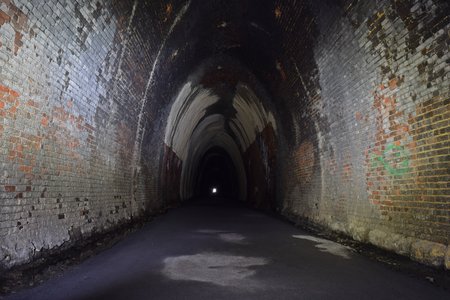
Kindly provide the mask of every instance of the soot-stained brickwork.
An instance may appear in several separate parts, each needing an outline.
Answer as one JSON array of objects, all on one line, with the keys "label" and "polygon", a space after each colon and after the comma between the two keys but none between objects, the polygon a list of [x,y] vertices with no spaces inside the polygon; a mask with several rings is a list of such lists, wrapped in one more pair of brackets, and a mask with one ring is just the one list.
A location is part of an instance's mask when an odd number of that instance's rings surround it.
[{"label": "soot-stained brickwork", "polygon": [[[256,207],[277,210],[294,221],[318,224],[431,265],[450,267],[449,134],[450,7],[446,0],[321,1],[191,0],[44,1],[0,0],[0,265],[7,268],[32,260],[40,251],[74,242],[86,235],[106,230],[179,201],[184,166],[188,166],[164,140],[172,106],[184,87],[197,80],[197,68],[209,70],[199,84],[221,99],[205,109],[206,116],[220,114],[228,123],[239,114],[238,124],[246,124],[246,118],[274,117],[267,127],[246,128],[241,136],[256,136],[248,146],[238,147],[246,174],[246,200]],[[230,104],[239,84],[250,87],[257,96],[240,112]],[[229,134],[238,145],[238,134]]]},{"label": "soot-stained brickwork", "polygon": [[449,6],[445,1],[384,1],[373,3],[358,1],[347,1],[340,4],[334,3],[327,5],[314,4],[312,8],[317,16],[314,22],[318,33],[313,52],[316,72],[311,72],[306,79],[315,81],[315,85],[310,86],[301,71],[298,78],[304,87],[303,96],[308,112],[303,112],[313,130],[305,130],[305,126],[299,122],[298,141],[289,151],[296,166],[292,171],[286,171],[298,180],[286,180],[285,213],[303,217],[313,222],[322,224],[362,240],[435,265],[443,265],[450,237],[449,214],[449,59],[450,29],[448,20]]},{"label": "soot-stained brickwork", "polygon": [[[146,208],[158,209],[159,201],[148,206],[148,199],[154,191],[151,179],[143,186],[144,177],[158,172],[147,168],[147,163],[132,151],[136,141],[137,117],[140,102],[144,96],[145,80],[153,63],[148,46],[135,26],[143,16],[136,1],[0,1],[0,141],[0,263],[6,267],[29,260],[43,250],[57,247],[86,235],[112,228],[120,222],[141,216]],[[146,38],[154,35],[156,41],[160,40],[159,32],[146,32]],[[155,25],[163,20],[152,19]]]}]

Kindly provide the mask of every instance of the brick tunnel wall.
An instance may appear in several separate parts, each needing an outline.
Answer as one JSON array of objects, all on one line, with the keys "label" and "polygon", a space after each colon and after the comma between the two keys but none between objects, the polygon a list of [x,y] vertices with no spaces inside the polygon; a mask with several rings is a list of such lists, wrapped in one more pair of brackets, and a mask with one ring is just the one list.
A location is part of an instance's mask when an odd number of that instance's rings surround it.
[{"label": "brick tunnel wall", "polygon": [[[69,244],[93,233],[110,229],[128,220],[141,217],[144,211],[157,210],[162,204],[158,201],[148,201],[157,198],[158,157],[140,157],[140,148],[138,116],[145,98],[146,81],[153,63],[154,46],[144,40],[149,39],[160,41],[164,23],[168,16],[152,17],[152,30],[138,28],[137,23],[141,22],[143,9],[154,13],[165,12],[166,7],[155,3],[152,8],[143,7],[151,4],[142,4],[136,9],[137,1],[16,1],[2,0],[0,4],[0,201],[0,264],[6,267],[29,260],[43,250]],[[144,114],[140,123],[148,122]]]},{"label": "brick tunnel wall", "polygon": [[[313,23],[298,39],[307,41],[309,37],[315,46],[313,52],[300,58],[295,57],[296,41],[285,38],[286,55],[293,55],[281,61],[280,77],[288,77],[283,85],[287,89],[292,86],[299,92],[289,96],[302,104],[289,103],[290,109],[296,109],[296,118],[288,131],[288,158],[283,166],[285,170],[282,188],[284,213],[294,220],[298,218],[348,234],[358,240],[372,243],[423,262],[441,266],[446,255],[449,269],[450,209],[450,159],[449,128],[450,112],[449,97],[450,45],[449,4],[444,1],[346,1],[338,5],[329,1],[329,5],[312,4],[310,14],[304,12],[305,23]],[[300,21],[286,12],[294,8],[281,3],[274,9],[282,26],[290,27]]]},{"label": "brick tunnel wall", "polygon": [[[278,125],[276,157],[267,158],[271,170],[276,163],[276,202],[283,214],[294,220],[301,220],[323,225],[427,263],[442,265],[446,251],[449,268],[450,260],[448,246],[450,233],[449,176],[449,5],[446,0],[424,1],[395,0],[373,1],[229,1],[227,9],[215,9],[222,1],[70,1],[58,0],[46,1],[0,0],[0,264],[7,267],[30,260],[43,249],[54,248],[95,232],[100,232],[162,207],[160,185],[161,163],[164,159],[164,130],[172,99],[193,69],[218,52],[244,62],[265,88],[272,101]],[[233,7],[239,7],[244,20],[226,17]],[[272,137],[253,151],[263,158],[265,143],[276,144]]]}]

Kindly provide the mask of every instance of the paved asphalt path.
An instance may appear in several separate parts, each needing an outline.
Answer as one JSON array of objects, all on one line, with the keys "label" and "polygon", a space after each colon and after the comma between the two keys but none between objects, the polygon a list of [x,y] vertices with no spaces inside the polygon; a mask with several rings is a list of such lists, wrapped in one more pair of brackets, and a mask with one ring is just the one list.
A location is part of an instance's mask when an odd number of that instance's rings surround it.
[{"label": "paved asphalt path", "polygon": [[149,223],[111,248],[69,269],[65,273],[38,286],[9,296],[4,299],[59,299],[209,299],[382,299],[450,299],[450,293],[425,281],[389,269],[384,265],[370,260],[341,245],[311,236],[287,223],[256,211],[234,206],[191,205],[175,209]]}]

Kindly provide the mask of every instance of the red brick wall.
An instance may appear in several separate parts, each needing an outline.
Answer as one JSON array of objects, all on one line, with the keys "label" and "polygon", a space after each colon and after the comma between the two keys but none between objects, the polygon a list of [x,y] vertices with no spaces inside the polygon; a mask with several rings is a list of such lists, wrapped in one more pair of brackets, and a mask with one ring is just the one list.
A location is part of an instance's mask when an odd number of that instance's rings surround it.
[{"label": "red brick wall", "polygon": [[[450,236],[449,131],[449,63],[450,27],[448,19],[449,4],[444,1],[383,1],[375,3],[356,1],[344,1],[343,3],[313,4],[309,7],[318,17],[313,21],[309,31],[293,40],[286,39],[286,58],[279,63],[285,66],[286,83],[282,83],[281,89],[299,89],[292,96],[297,102],[285,98],[289,110],[294,111],[298,118],[290,124],[286,122],[289,159],[284,165],[284,213],[294,219],[299,218],[318,223],[346,233],[358,239],[411,256],[415,259],[442,266]],[[313,64],[290,52],[312,35]],[[303,21],[288,13],[290,4],[279,4],[281,26],[294,27]],[[424,240],[428,250],[418,244]],[[438,254],[430,255],[432,247]]]},{"label": "red brick wall", "polygon": [[[137,116],[142,105],[149,72],[153,65],[153,42],[161,43],[163,30],[149,31],[138,26],[144,12],[165,13],[165,5],[158,3],[140,3],[133,1],[71,1],[63,5],[58,1],[35,2],[14,0],[0,2],[0,246],[0,266],[7,267],[30,260],[39,251],[77,241],[72,232],[81,232],[81,236],[109,229],[132,218],[141,216],[145,210],[157,210],[163,203],[156,201],[149,205],[149,199],[156,198],[160,156],[141,156],[140,147],[142,140],[136,140],[138,126],[148,123],[147,114],[137,123]],[[169,27],[174,17],[166,19],[152,18],[153,28],[160,24]]]},{"label": "red brick wall", "polygon": [[[450,237],[449,178],[449,4],[446,0],[424,1],[395,0],[373,1],[230,1],[229,6],[237,11],[218,9],[219,2],[151,1],[99,1],[86,4],[74,0],[63,6],[56,0],[35,4],[22,0],[0,1],[0,253],[1,265],[9,266],[29,260],[37,250],[56,247],[72,239],[75,231],[88,235],[162,206],[161,176],[166,163],[177,166],[176,159],[164,159],[163,133],[173,98],[195,68],[205,60],[220,54],[232,58],[219,60],[221,64],[239,61],[252,73],[272,101],[270,108],[277,120],[276,144],[271,135],[262,134],[246,155],[255,167],[249,168],[249,196],[256,185],[272,197],[272,185],[261,186],[261,182],[276,182],[276,201],[283,213],[294,219],[303,219],[330,227],[355,237],[435,265],[442,264]],[[259,191],[253,200],[264,207],[268,202]],[[219,79],[237,76],[231,72],[224,77],[212,76]],[[177,185],[175,172],[169,181]]]}]

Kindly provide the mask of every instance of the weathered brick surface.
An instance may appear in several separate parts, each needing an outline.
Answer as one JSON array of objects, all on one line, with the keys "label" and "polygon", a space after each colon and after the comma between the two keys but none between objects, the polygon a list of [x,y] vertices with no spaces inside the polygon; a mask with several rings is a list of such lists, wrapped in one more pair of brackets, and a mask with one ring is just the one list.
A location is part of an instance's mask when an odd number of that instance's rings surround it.
[{"label": "weathered brick surface", "polygon": [[450,236],[449,139],[450,33],[448,1],[391,0],[375,1],[276,1],[230,0],[225,7],[222,1],[74,1],[54,0],[48,1],[0,0],[0,264],[6,266],[27,261],[41,248],[52,248],[95,231],[99,231],[177,200],[183,163],[163,142],[171,105],[182,87],[195,79],[197,66],[209,70],[199,83],[221,96],[221,105],[207,108],[208,114],[221,113],[229,122],[236,110],[223,102],[233,98],[238,81],[256,90],[267,110],[275,117],[274,130],[255,128],[256,140],[240,153],[246,165],[249,200],[257,206],[278,208],[292,219],[305,219],[346,233],[356,238],[412,257],[419,240],[448,246]]},{"label": "weathered brick surface", "polygon": [[[55,247],[93,232],[110,228],[119,222],[141,215],[145,209],[157,209],[160,203],[148,205],[149,193],[155,193],[150,174],[158,171],[146,169],[145,160],[131,151],[136,143],[137,122],[136,117],[143,97],[148,70],[152,65],[150,43],[143,40],[142,32],[160,42],[160,33],[139,31],[136,26],[143,12],[136,1],[6,1],[0,1],[0,220],[0,264],[6,267],[29,260],[36,253],[43,249]],[[154,25],[163,21],[153,18]]]},{"label": "weathered brick surface", "polygon": [[260,133],[259,133],[254,142],[249,147],[244,155],[247,178],[247,197],[248,201],[251,205],[260,209],[270,210],[275,208],[275,194],[276,160],[276,136],[271,124],[270,124]]},{"label": "weathered brick surface", "polygon": [[[284,212],[292,217],[299,216],[328,226],[384,248],[408,255],[412,239],[421,239],[448,245],[450,236],[449,179],[449,136],[450,87],[449,63],[450,27],[448,18],[449,4],[445,1],[380,1],[371,4],[361,1],[345,1],[345,3],[325,5],[312,4],[319,35],[312,50],[316,64],[308,74],[308,64],[296,58],[293,70],[287,72],[287,77],[296,76],[291,84],[299,87],[301,105],[291,105],[299,108],[297,112],[308,111],[292,125],[294,136],[292,145],[288,145],[294,167],[289,163],[284,165],[288,175],[283,184],[285,188]],[[303,123],[313,123],[313,129],[306,131]],[[376,238],[381,231],[385,238]],[[287,9],[280,4],[281,13]],[[371,236],[365,233],[376,230]],[[310,35],[315,34],[311,28]]]}]

